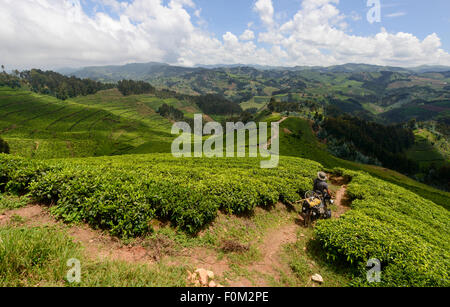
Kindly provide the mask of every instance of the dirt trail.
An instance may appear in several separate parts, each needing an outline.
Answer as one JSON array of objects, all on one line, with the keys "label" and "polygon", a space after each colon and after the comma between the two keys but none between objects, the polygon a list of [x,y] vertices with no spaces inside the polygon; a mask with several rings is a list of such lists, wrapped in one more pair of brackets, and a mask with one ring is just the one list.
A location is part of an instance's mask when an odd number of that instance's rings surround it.
[{"label": "dirt trail", "polygon": [[100,231],[94,230],[85,225],[79,226],[69,226],[57,221],[50,215],[46,209],[38,205],[31,205],[24,208],[8,211],[0,216],[0,226],[6,225],[15,221],[17,217],[21,218],[23,222],[18,222],[22,225],[34,227],[39,226],[52,226],[59,227],[67,230],[68,234],[77,242],[81,243],[85,249],[86,255],[92,259],[100,259],[119,260],[128,262],[149,263],[153,262],[152,255],[147,249],[141,246],[124,246],[118,239],[105,234]]},{"label": "dirt trail", "polygon": [[258,247],[260,251],[264,258],[259,262],[252,265],[257,270],[264,273],[273,274],[277,275],[277,268],[279,269],[283,266],[279,259],[279,255],[282,250],[283,246],[287,244],[294,243],[297,241],[297,232],[300,228],[295,224],[291,224],[268,232],[262,245]]},{"label": "dirt trail", "polygon": [[[258,248],[263,258],[259,261],[251,264],[244,268],[250,272],[257,273],[260,275],[268,275],[273,277],[278,281],[280,277],[280,271],[281,271],[289,275],[290,271],[288,264],[282,262],[280,257],[284,246],[287,244],[295,243],[297,240],[297,231],[299,230],[299,226],[295,224],[292,224],[271,230],[267,233],[263,242]],[[230,287],[250,287],[255,286],[252,282],[245,278],[241,278],[234,281],[230,281]],[[256,281],[258,287],[263,287],[270,286],[265,278],[259,276]]]},{"label": "dirt trail", "polygon": [[350,205],[351,201],[348,196],[347,193],[347,187],[348,181],[346,178],[340,177],[331,177],[330,179],[333,185],[340,186],[339,190],[336,192],[335,199],[335,204],[337,208],[337,210],[333,212],[333,218],[338,218],[343,214],[350,210]]},{"label": "dirt trail", "polygon": [[[260,148],[267,150],[272,143],[272,140],[278,138],[279,136],[279,131],[277,131],[269,140],[266,144],[264,144],[260,145]],[[289,117],[284,117],[279,121],[276,123],[280,124],[285,121]]]},{"label": "dirt trail", "polygon": [[333,212],[333,216],[334,218],[338,218],[343,214],[347,212],[350,208],[348,205],[348,199],[346,194],[347,186],[344,185],[336,192],[335,203],[337,210]]},{"label": "dirt trail", "polygon": [[[146,241],[138,242],[132,246],[124,246],[119,239],[110,236],[100,231],[91,229],[88,225],[70,226],[55,220],[49,213],[47,208],[39,205],[30,205],[24,208],[8,211],[0,216],[0,227],[12,223],[27,226],[52,226],[66,230],[75,242],[81,243],[85,250],[87,256],[94,260],[118,260],[133,263],[142,263],[153,264],[171,254],[170,245],[167,250],[164,242],[154,242],[150,244]],[[281,259],[284,245],[296,243],[298,231],[302,228],[293,221],[278,227],[268,230],[257,247],[262,257],[259,261],[240,267],[250,273],[250,277],[238,277],[232,280],[226,280],[227,284],[232,287],[271,286],[269,276],[280,282],[281,272],[287,275],[292,274],[288,264]],[[188,248],[175,255],[170,265],[178,265],[182,263],[188,263],[197,268],[203,268],[215,272],[217,276],[224,277],[231,267],[227,258],[218,259],[218,254],[216,250],[202,247]],[[335,196],[335,204],[336,208],[333,212],[333,218],[338,218],[350,209],[350,201],[346,193],[347,189],[347,182],[341,178],[330,178],[333,185],[340,187]]]}]

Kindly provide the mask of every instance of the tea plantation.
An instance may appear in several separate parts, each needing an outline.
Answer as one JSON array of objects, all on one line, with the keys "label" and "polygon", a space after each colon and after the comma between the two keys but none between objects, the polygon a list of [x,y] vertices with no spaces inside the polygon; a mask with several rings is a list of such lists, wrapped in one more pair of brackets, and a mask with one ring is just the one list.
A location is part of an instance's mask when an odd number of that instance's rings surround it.
[{"label": "tea plantation", "polygon": [[[331,156],[312,134],[309,122],[300,118],[290,118],[282,123],[280,134],[281,159],[279,167],[272,169],[260,169],[260,159],[243,158],[197,159],[177,159],[168,153],[173,137],[170,133],[171,122],[154,112],[164,103],[176,107],[188,118],[199,112],[195,105],[172,99],[161,99],[148,95],[122,96],[115,90],[103,91],[93,95],[60,101],[55,98],[26,91],[0,88],[0,132],[11,147],[11,155],[0,154],[0,200],[2,193],[21,195],[27,194],[39,204],[48,204],[53,215],[67,222],[83,222],[123,239],[141,237],[152,233],[155,221],[166,222],[184,234],[194,235],[211,226],[220,212],[245,217],[259,207],[268,209],[279,202],[287,204],[302,198],[305,191],[310,190],[317,172],[325,169],[351,179],[346,192],[351,199],[351,210],[337,219],[318,222],[314,231],[316,240],[331,263],[345,263],[355,271],[351,286],[450,286],[450,233],[449,194],[424,185],[390,170],[344,161]],[[381,283],[368,283],[366,279],[366,262],[374,258],[381,260]],[[0,236],[9,237],[21,236],[21,231],[8,233],[6,229]],[[3,198],[4,209],[15,209],[16,205]],[[273,115],[261,120],[278,121],[282,116]],[[29,238],[45,237],[46,234],[37,233]],[[176,275],[183,275],[185,271],[179,270]]]},{"label": "tea plantation", "polygon": [[[214,222],[219,210],[236,215],[251,212],[258,206],[267,208],[279,201],[285,202],[299,200],[302,194],[311,187],[315,173],[322,168],[318,163],[298,158],[282,157],[279,168],[273,169],[259,169],[259,159],[178,159],[166,154],[151,154],[114,157],[33,161],[7,155],[0,155],[0,190],[16,193],[29,193],[38,202],[52,204],[51,212],[67,222],[84,221],[93,227],[107,230],[120,237],[134,237],[143,235],[152,231],[151,220],[169,221],[175,227],[192,235]],[[351,210],[340,218],[318,222],[315,231],[316,237],[331,261],[345,261],[356,270],[352,285],[411,286],[449,286],[450,252],[450,215],[446,209],[403,188],[372,177],[365,173],[337,169],[334,171],[352,179],[347,191],[353,200]],[[378,258],[382,264],[382,283],[367,284],[365,265],[370,258]]]},{"label": "tea plantation", "polygon": [[342,259],[358,266],[361,271],[361,277],[355,280],[355,285],[363,285],[367,283],[365,276],[367,260],[375,258],[382,262],[382,274],[381,283],[372,283],[379,286],[449,286],[450,258],[450,213],[445,209],[405,189],[370,176],[364,173],[340,170],[344,175],[352,177],[352,181],[347,191],[349,195],[353,200],[350,211],[339,219],[324,221],[320,221],[315,230],[316,236],[326,250],[330,259]]},{"label": "tea plantation", "polygon": [[319,164],[311,161],[294,158],[285,158],[277,169],[259,169],[259,159],[177,159],[168,154],[95,158],[58,160],[43,162],[30,162],[24,159],[5,155],[0,156],[0,167],[1,189],[17,193],[29,192],[38,201],[57,205],[52,208],[53,213],[67,221],[84,221],[95,227],[110,230],[112,234],[125,237],[142,235],[150,231],[149,222],[153,219],[169,220],[174,226],[179,227],[189,233],[195,233],[214,220],[219,209],[229,213],[240,214],[252,211],[257,206],[268,207],[282,200],[296,201],[312,184],[312,177],[320,168]]}]

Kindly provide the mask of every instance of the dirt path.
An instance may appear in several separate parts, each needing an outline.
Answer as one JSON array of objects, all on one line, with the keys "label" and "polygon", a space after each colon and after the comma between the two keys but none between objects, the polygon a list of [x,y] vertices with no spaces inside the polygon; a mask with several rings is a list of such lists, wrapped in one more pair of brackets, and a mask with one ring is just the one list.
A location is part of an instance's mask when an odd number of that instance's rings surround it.
[{"label": "dirt path", "polygon": [[[260,148],[267,150],[272,143],[272,140],[278,138],[279,136],[279,131],[275,131],[275,134],[271,136],[271,137],[267,143],[265,144],[260,145]],[[284,117],[279,121],[276,123],[280,124],[285,121],[289,117]]]},{"label": "dirt path", "polygon": [[[129,246],[122,244],[120,240],[100,231],[91,229],[88,225],[67,225],[54,219],[49,213],[47,208],[39,205],[30,205],[24,208],[7,211],[0,216],[0,227],[11,223],[16,225],[31,226],[50,226],[66,230],[68,234],[75,242],[79,242],[84,247],[86,256],[94,260],[118,260],[130,263],[142,263],[153,264],[168,256],[176,256],[169,259],[169,265],[175,266],[188,263],[196,268],[202,268],[213,271],[217,276],[225,278],[232,270],[231,262],[225,257],[219,258],[216,249],[201,247],[186,248],[171,255],[173,241],[167,242],[162,239],[148,242],[147,239],[137,240],[135,244]],[[283,250],[286,245],[296,243],[298,239],[297,235],[301,227],[293,220],[281,226],[267,230],[262,239],[256,246],[261,257],[258,261],[243,265],[239,265],[240,269],[250,274],[238,274],[238,277],[230,277],[230,280],[225,279],[227,285],[234,287],[251,287],[255,286],[264,287],[271,286],[271,280],[279,282],[282,275],[287,276],[292,274],[290,267],[283,259]],[[342,181],[332,178],[333,184],[340,187],[335,196],[335,204],[336,208],[333,212],[333,218],[338,218],[350,209],[350,202],[346,193],[347,185]]]},{"label": "dirt path", "polygon": [[[253,273],[257,273],[258,277],[256,282],[258,287],[265,287],[269,286],[267,279],[261,275],[271,276],[275,278],[275,280],[279,280],[281,271],[289,275],[290,271],[289,266],[281,261],[281,255],[284,245],[294,243],[297,241],[297,231],[299,230],[299,226],[295,224],[290,224],[285,226],[271,230],[267,233],[262,244],[257,247],[263,258],[259,261],[246,266],[245,269]],[[245,278],[240,278],[240,279],[230,282],[230,287],[250,287],[255,286],[252,282]]]},{"label": "dirt path", "polygon": [[34,227],[39,226],[54,226],[62,229],[66,229],[68,234],[73,238],[75,242],[81,243],[85,249],[86,255],[92,259],[101,259],[118,260],[136,263],[152,263],[154,256],[149,250],[141,246],[126,246],[121,244],[119,240],[115,238],[96,230],[92,229],[86,225],[76,226],[68,226],[55,220],[44,207],[37,205],[31,205],[20,209],[12,210],[6,212],[0,216],[0,226],[4,226],[10,223],[21,225]]},{"label": "dirt path", "polygon": [[350,208],[348,205],[349,201],[347,196],[346,193],[347,187],[348,186],[344,185],[336,192],[335,200],[335,204],[337,208],[337,210],[333,212],[333,216],[334,218],[338,218],[343,214],[347,212]]},{"label": "dirt path", "polygon": [[282,250],[283,246],[287,244],[294,243],[297,241],[297,232],[300,228],[295,224],[291,224],[268,232],[262,245],[258,247],[259,250],[263,256],[262,260],[252,265],[252,267],[259,271],[263,273],[273,274],[278,275],[276,268],[280,269],[283,265],[280,261],[279,255]]}]

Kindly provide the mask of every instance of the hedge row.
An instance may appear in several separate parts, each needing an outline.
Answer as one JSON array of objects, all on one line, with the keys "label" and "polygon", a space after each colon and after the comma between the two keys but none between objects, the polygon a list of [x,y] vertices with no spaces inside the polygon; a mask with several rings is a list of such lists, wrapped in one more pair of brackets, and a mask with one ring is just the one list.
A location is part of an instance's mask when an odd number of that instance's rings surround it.
[{"label": "hedge row", "polygon": [[151,219],[169,220],[176,226],[190,233],[196,233],[215,219],[219,209],[231,214],[239,214],[250,212],[257,206],[270,206],[279,201],[293,201],[299,199],[302,194],[311,187],[313,177],[320,168],[319,164],[306,160],[291,158],[284,159],[277,169],[260,169],[258,159],[177,159],[167,155],[152,155],[56,160],[41,162],[31,162],[20,158],[0,155],[0,187],[18,193],[29,192],[35,200],[52,204],[52,212],[67,221],[83,221],[95,227],[110,230],[112,234],[125,237],[139,236],[151,231],[150,224]]},{"label": "hedge row", "polygon": [[444,208],[405,189],[362,173],[343,171],[345,175],[353,177],[347,192],[352,199],[352,210],[337,220],[322,221],[316,226],[315,233],[318,239],[327,251],[329,258],[334,259],[338,258],[353,264],[360,270],[361,276],[354,281],[354,285],[369,285],[366,279],[366,264],[369,259],[375,258],[380,260],[382,264],[382,276],[381,283],[370,283],[370,285],[386,286],[449,286],[450,258],[450,213]]}]

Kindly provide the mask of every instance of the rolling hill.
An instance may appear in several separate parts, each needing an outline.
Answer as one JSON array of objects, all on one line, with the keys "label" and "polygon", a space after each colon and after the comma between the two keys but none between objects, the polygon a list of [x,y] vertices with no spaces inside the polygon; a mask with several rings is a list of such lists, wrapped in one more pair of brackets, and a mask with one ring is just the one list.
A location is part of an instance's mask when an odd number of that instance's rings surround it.
[{"label": "rolling hill", "polygon": [[28,157],[41,158],[83,157],[121,154],[144,151],[149,152],[169,152],[173,136],[169,133],[172,125],[170,121],[156,113],[160,106],[165,103],[176,107],[183,111],[189,119],[195,113],[200,112],[196,105],[188,102],[181,102],[175,99],[160,99],[150,95],[140,95],[124,97],[116,89],[99,92],[95,95],[88,96],[62,101],[50,96],[36,94],[25,90],[13,90],[3,87],[0,91],[0,129],[2,137],[6,139],[10,145],[12,153]]},{"label": "rolling hill", "polygon": [[158,63],[148,63],[146,64],[130,64],[123,66],[89,67],[70,73],[79,77],[87,77],[103,81],[117,81],[123,79],[131,79],[148,81],[159,88],[165,88],[191,95],[220,94],[233,101],[241,103],[245,109],[261,107],[254,100],[269,100],[273,96],[282,101],[286,100],[297,103],[303,103],[314,101],[322,105],[333,105],[348,113],[355,114],[383,122],[392,123],[405,122],[413,118],[428,120],[448,116],[450,96],[449,89],[450,79],[449,70],[444,67],[429,67],[407,68],[388,67],[360,64],[350,64],[328,67],[296,67],[292,68],[248,66],[237,65],[187,68]]},{"label": "rolling hill", "polygon": [[[0,135],[10,144],[12,155],[0,154],[0,243],[8,247],[0,255],[0,285],[70,285],[62,276],[67,259],[66,251],[83,260],[86,275],[80,285],[131,285],[178,286],[193,285],[185,279],[186,274],[206,265],[217,273],[217,282],[230,286],[311,286],[310,276],[319,272],[326,280],[323,286],[374,286],[367,281],[365,267],[369,259],[377,258],[382,264],[382,279],[378,286],[449,286],[449,193],[435,189],[388,169],[346,161],[332,156],[312,132],[312,122],[303,117],[284,115],[267,111],[256,114],[256,120],[270,122],[283,120],[280,127],[280,165],[273,169],[260,169],[261,158],[175,158],[170,153],[172,121],[155,112],[164,104],[177,108],[188,119],[201,111],[195,103],[177,98],[159,98],[151,94],[123,96],[117,89],[104,90],[90,95],[61,100],[51,96],[33,93],[25,88],[0,87]],[[291,80],[289,73],[277,72],[285,87],[300,89],[308,93],[291,93],[291,98],[326,102],[326,89],[357,88],[361,95],[367,91],[385,96],[393,82],[406,82],[402,73],[373,72],[358,81],[349,79],[341,73],[301,72],[303,77]],[[302,228],[295,202],[302,199],[320,170],[326,170],[331,178],[330,186],[339,197],[330,220],[318,221],[313,229]],[[226,79],[234,72],[243,81],[250,73],[258,82],[244,81],[250,84],[265,84],[265,93],[247,106],[264,109],[266,99],[274,94],[279,101],[290,93],[277,93],[276,82],[260,71],[240,67],[222,69],[221,76]],[[74,237],[94,255],[108,249],[110,254],[102,259],[91,259],[73,242]],[[345,105],[348,92],[334,99]],[[31,265],[34,255],[39,255],[38,265]],[[198,72],[189,72],[191,80],[198,78]],[[85,225],[82,231],[72,224]],[[221,78],[210,81],[220,85]],[[13,245],[18,240],[27,244]]]}]

